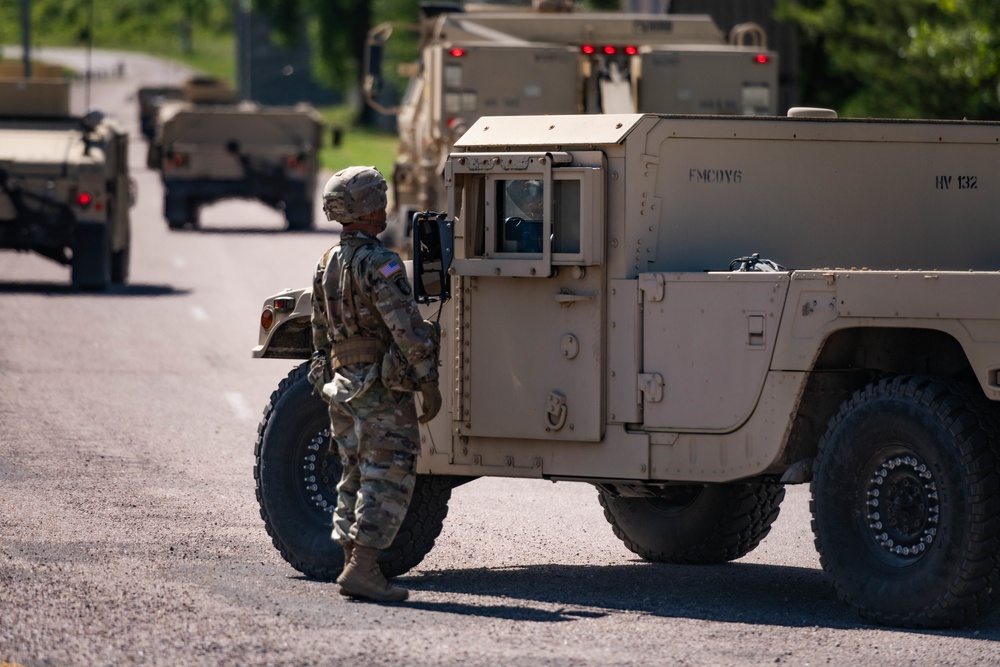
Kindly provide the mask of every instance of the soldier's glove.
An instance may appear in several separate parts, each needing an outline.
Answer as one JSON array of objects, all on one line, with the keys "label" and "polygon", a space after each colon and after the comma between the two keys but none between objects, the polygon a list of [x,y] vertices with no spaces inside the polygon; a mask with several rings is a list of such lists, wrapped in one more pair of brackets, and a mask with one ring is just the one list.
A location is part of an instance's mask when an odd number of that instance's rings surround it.
[{"label": "soldier's glove", "polygon": [[316,393],[320,394],[324,385],[332,380],[332,376],[329,363],[328,350],[324,349],[314,351],[311,357],[309,371],[307,376],[308,380],[313,387]]},{"label": "soldier's glove", "polygon": [[426,423],[433,419],[438,413],[442,404],[442,398],[438,386],[436,382],[428,382],[420,385],[420,392],[422,396],[423,404],[423,412],[418,419],[421,424]]}]

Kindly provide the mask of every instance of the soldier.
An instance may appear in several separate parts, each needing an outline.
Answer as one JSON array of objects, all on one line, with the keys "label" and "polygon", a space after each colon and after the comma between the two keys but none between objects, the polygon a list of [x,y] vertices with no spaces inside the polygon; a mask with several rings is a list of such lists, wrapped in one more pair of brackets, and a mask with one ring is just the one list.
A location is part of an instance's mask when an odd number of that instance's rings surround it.
[{"label": "soldier", "polygon": [[338,171],[324,187],[324,208],[327,218],[344,225],[340,243],[323,254],[315,273],[312,296],[313,357],[308,378],[329,403],[332,431],[343,466],[332,535],[345,549],[345,569],[337,580],[345,596],[381,601],[405,601],[408,590],[390,585],[377,565],[377,553],[391,544],[409,507],[415,481],[415,456],[419,448],[415,392],[422,394],[423,412],[418,421],[423,424],[433,418],[441,407],[437,362],[439,335],[436,325],[421,319],[400,257],[383,245],[376,235],[386,228],[387,183],[375,168],[357,166]]}]

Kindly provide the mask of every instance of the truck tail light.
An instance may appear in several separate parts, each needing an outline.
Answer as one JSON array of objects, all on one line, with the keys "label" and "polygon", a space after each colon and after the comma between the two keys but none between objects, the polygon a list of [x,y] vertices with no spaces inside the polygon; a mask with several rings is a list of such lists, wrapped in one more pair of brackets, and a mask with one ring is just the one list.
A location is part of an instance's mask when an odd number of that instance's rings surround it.
[{"label": "truck tail light", "polygon": [[458,48],[456,47],[449,50],[449,55],[456,58],[463,57],[466,53],[464,49]]},{"label": "truck tail light", "polygon": [[754,58],[754,62],[758,64],[768,64],[771,60],[769,55],[762,53],[758,53]]},{"label": "truck tail light", "polygon": [[76,201],[77,205],[81,208],[85,208],[89,206],[93,201],[93,197],[89,193],[85,192],[81,192],[76,195]]},{"label": "truck tail light", "polygon": [[170,153],[166,155],[164,167],[167,168],[175,168],[186,167],[189,161],[187,155],[179,153]]},{"label": "truck tail light", "polygon": [[621,46],[613,45],[606,45],[599,47],[590,44],[586,44],[581,47],[581,52],[585,55],[594,55],[600,52],[602,55],[615,55],[619,53],[623,53],[627,55],[635,55],[639,53],[639,47],[632,45]]}]

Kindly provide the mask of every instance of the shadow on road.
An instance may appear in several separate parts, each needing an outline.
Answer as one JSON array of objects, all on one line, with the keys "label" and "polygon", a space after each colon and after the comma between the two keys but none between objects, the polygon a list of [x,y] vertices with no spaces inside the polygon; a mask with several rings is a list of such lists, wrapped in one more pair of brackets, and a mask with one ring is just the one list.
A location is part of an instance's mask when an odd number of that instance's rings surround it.
[{"label": "shadow on road", "polygon": [[43,294],[49,296],[64,296],[68,297],[81,296],[114,297],[143,297],[182,296],[190,293],[190,290],[183,289],[179,290],[167,285],[144,284],[114,285],[103,291],[79,289],[65,283],[27,282],[23,283],[10,283],[0,282],[0,294]]},{"label": "shadow on road", "polygon": [[173,230],[172,233],[179,234],[230,235],[292,235],[298,237],[309,235],[339,235],[340,229],[319,229],[296,231],[291,231],[286,229],[257,227],[200,227],[196,229],[185,229]]},{"label": "shadow on road", "polygon": [[[417,572],[401,578],[399,583],[415,592],[407,605],[431,611],[541,622],[569,621],[581,617],[628,613],[640,615],[786,627],[819,627],[845,629],[872,627],[839,601],[821,570],[747,563],[731,563],[715,566],[674,565],[637,562],[627,565],[599,566],[538,566]],[[482,606],[458,603],[420,602],[420,590],[490,596],[591,609],[582,612],[577,609],[541,609],[516,605]],[[1000,613],[994,613],[976,624],[955,630],[933,631],[881,628],[886,631],[941,635],[996,641],[1000,640]]]}]

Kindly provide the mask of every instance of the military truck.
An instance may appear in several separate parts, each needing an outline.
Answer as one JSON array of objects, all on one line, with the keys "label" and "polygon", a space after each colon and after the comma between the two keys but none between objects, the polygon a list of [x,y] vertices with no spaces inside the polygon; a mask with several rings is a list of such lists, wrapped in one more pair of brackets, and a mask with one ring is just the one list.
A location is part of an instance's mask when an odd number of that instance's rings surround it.
[{"label": "military truck", "polygon": [[[793,109],[789,117],[755,118],[644,115],[483,117],[457,143],[443,170],[449,193],[448,213],[419,213],[414,224],[413,292],[442,330],[442,412],[421,430],[417,493],[400,535],[381,563],[392,576],[413,567],[434,544],[453,486],[484,475],[594,484],[607,521],[627,548],[648,561],[705,564],[736,560],[756,547],[773,526],[787,484],[811,483],[814,542],[839,597],[871,622],[908,627],[947,627],[975,621],[995,607],[1000,587],[1000,228],[996,224],[1000,123],[844,119],[827,110]],[[326,406],[310,391],[304,361],[272,393],[258,431],[255,474],[262,517],[275,545],[294,567],[314,578],[336,576],[342,556],[327,536],[340,467],[329,441]],[[309,356],[309,290],[279,292],[264,302],[255,357],[305,359]]]},{"label": "military truck", "polygon": [[200,207],[230,198],[254,199],[283,213],[289,231],[299,231],[313,229],[317,171],[323,124],[318,112],[310,105],[282,106],[265,106],[250,102],[238,102],[235,93],[223,83],[207,77],[196,77],[184,83],[182,100],[164,100],[157,108],[155,135],[147,154],[147,166],[160,172],[164,188],[164,215],[170,229],[198,228]]},{"label": "military truck", "polygon": [[482,115],[506,115],[644,112],[669,113],[773,115],[777,113],[778,54],[767,48],[766,32],[756,23],[740,24],[726,36],[708,16],[575,11],[576,3],[565,0],[536,1],[534,7],[523,8],[489,4],[421,3],[420,8],[418,62],[400,65],[400,73],[411,78],[400,106],[389,108],[379,102],[383,81],[383,62],[395,43],[389,41],[395,26],[386,23],[371,29],[367,39],[366,101],[382,113],[397,114],[398,150],[391,180],[394,202],[385,239],[408,257],[411,213],[426,209],[443,210],[446,205],[442,168],[454,141]]},{"label": "military truck", "polygon": [[70,114],[70,81],[60,78],[0,78],[0,249],[31,251],[71,268],[71,281],[74,288],[99,289],[127,282],[130,242],[130,208],[134,201],[134,187],[128,171],[128,134],[120,124],[94,110],[80,118]]}]

